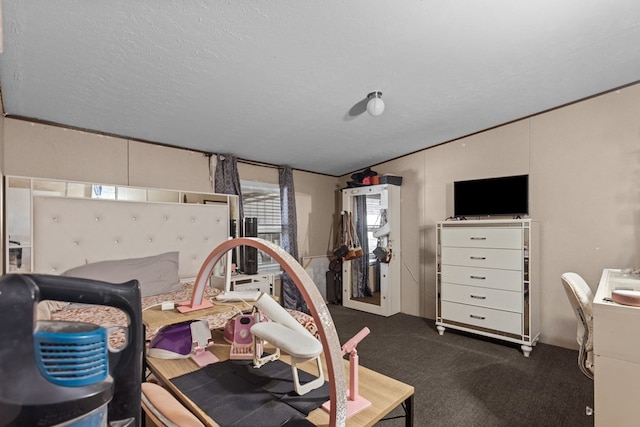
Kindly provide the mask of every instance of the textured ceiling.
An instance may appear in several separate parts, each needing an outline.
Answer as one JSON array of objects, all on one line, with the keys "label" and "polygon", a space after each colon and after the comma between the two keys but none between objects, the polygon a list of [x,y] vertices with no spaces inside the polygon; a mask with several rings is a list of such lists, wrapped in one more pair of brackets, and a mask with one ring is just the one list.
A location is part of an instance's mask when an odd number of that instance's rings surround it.
[{"label": "textured ceiling", "polygon": [[[640,80],[640,1],[634,0],[458,0],[454,1],[414,0],[264,0],[242,1],[184,0],[2,0],[4,51],[0,56],[0,80],[5,114],[147,141],[217,153],[229,153],[247,159],[338,176],[431,146],[633,83]],[[364,112],[364,97],[374,90],[382,91],[386,107],[383,116],[373,117]]]}]

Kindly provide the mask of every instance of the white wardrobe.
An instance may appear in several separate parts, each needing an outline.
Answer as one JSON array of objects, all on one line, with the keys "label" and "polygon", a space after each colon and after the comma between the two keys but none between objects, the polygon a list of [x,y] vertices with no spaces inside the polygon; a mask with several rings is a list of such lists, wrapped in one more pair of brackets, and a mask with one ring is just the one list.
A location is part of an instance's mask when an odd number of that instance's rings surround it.
[{"label": "white wardrobe", "polygon": [[[347,307],[379,315],[388,316],[401,312],[401,296],[400,275],[401,271],[400,208],[400,186],[389,184],[382,184],[342,189],[342,205],[343,213],[350,213],[354,223],[361,230],[359,243],[367,250],[364,256],[343,262],[342,277],[342,304]],[[380,253],[390,255],[381,261]]]}]

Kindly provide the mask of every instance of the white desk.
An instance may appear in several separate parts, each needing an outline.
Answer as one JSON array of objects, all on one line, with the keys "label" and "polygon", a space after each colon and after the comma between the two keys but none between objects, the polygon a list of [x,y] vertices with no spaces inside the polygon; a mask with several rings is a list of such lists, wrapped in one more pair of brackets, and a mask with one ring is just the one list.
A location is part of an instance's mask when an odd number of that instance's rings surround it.
[{"label": "white desk", "polygon": [[611,291],[619,288],[640,290],[640,274],[623,274],[620,270],[604,269],[593,303],[594,353],[594,413],[596,426],[638,426],[639,420],[638,409],[640,393],[640,307],[621,305],[610,301]]}]

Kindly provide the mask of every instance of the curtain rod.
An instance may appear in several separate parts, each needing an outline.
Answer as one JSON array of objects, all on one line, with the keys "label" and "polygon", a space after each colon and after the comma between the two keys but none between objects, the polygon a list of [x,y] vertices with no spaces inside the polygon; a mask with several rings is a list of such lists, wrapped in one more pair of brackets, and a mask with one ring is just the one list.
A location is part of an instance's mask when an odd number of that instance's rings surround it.
[{"label": "curtain rod", "polygon": [[[267,163],[250,160],[240,158],[236,158],[237,162],[248,164],[256,166],[273,168],[277,169],[281,167],[278,165]],[[225,155],[223,154],[216,154],[210,153],[211,156],[215,155],[218,159],[225,160]]]},{"label": "curtain rod", "polygon": [[[277,169],[288,165],[279,165],[251,160],[239,158],[236,158],[238,162],[261,167],[265,167]],[[337,176],[324,173],[316,172],[303,169],[295,168],[292,167],[292,170],[301,172],[310,173],[318,175],[328,176],[329,177],[336,178]],[[217,156],[224,158],[224,154],[211,154]]]},{"label": "curtain rod", "polygon": [[243,163],[257,166],[275,168],[277,169],[281,167],[281,166],[273,164],[255,161],[243,159],[238,158],[237,161]]}]

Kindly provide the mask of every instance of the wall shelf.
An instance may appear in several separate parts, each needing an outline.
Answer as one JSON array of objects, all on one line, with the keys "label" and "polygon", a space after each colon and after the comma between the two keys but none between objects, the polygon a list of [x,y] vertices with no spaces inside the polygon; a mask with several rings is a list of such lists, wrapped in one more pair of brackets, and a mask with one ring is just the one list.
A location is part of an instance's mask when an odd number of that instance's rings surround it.
[{"label": "wall shelf", "polygon": [[125,186],[94,183],[66,181],[14,176],[4,176],[4,208],[5,221],[3,231],[4,252],[2,269],[3,273],[29,273],[34,271],[34,260],[32,255],[33,241],[33,198],[41,196],[71,198],[110,199],[122,201],[150,202],[184,204],[184,203],[224,205],[228,206],[229,218],[238,220],[238,197],[234,195]]}]

